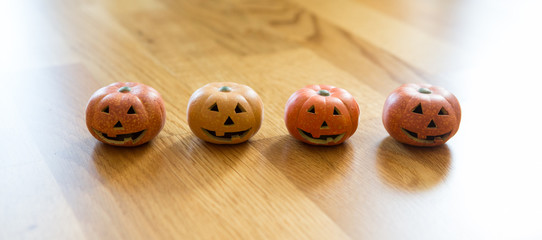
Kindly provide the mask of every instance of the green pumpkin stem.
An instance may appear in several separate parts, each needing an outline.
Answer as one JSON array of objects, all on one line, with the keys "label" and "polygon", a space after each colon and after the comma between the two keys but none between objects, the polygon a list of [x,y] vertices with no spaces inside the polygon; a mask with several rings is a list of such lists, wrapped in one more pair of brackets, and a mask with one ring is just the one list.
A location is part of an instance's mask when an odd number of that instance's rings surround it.
[{"label": "green pumpkin stem", "polygon": [[222,92],[231,92],[232,89],[230,87],[226,86],[221,86],[223,87],[219,88],[219,91]]},{"label": "green pumpkin stem", "polygon": [[330,96],[330,92],[327,90],[320,90],[316,93],[322,96]]},{"label": "green pumpkin stem", "polygon": [[430,89],[426,88],[422,88],[418,89],[418,92],[425,94],[431,94],[432,92]]},{"label": "green pumpkin stem", "polygon": [[125,86],[120,88],[119,87],[118,92],[127,93],[125,92],[130,92],[131,90],[131,88],[127,86]]}]

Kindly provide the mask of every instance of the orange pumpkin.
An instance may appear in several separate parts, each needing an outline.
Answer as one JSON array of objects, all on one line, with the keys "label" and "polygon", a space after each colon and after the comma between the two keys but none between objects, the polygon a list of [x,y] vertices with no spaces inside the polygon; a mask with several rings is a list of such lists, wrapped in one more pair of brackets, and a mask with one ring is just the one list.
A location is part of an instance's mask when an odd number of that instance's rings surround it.
[{"label": "orange pumpkin", "polygon": [[433,146],[442,145],[452,137],[458,130],[461,118],[461,111],[459,103],[457,99],[453,94],[442,88],[425,84],[405,84],[392,92],[388,97],[385,103],[383,111],[383,124],[390,135],[397,140],[403,143],[416,146]]},{"label": "orange pumpkin", "polygon": [[150,87],[140,83],[129,82],[125,83],[118,82],[102,88],[95,92],[91,97],[87,105],[86,112],[86,123],[89,131],[95,138],[107,144],[118,146],[137,146],[147,142],[152,139],[160,132],[164,125],[166,114],[164,104],[160,95],[157,91]]},{"label": "orange pumpkin", "polygon": [[263,104],[258,94],[248,86],[231,82],[217,82],[208,84],[195,91],[190,98],[187,111],[188,119],[188,123],[191,129],[196,136],[205,141],[217,144],[235,144],[247,141],[250,138],[259,130],[263,119]]},{"label": "orange pumpkin", "polygon": [[341,143],[348,139],[356,131],[358,124],[359,112],[359,108],[357,103],[350,93],[343,89],[327,85],[310,85],[297,91],[291,96],[287,102],[285,112],[285,120],[286,126],[290,134],[297,139],[309,144],[320,145],[336,145]]}]

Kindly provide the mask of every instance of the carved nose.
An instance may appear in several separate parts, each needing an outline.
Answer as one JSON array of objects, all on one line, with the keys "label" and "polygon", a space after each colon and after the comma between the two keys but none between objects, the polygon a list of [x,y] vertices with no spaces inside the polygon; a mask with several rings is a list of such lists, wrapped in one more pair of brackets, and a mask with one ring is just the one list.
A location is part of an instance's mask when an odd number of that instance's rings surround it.
[{"label": "carved nose", "polygon": [[427,127],[428,128],[437,128],[437,127],[433,120],[432,119]]},{"label": "carved nose", "polygon": [[114,128],[122,128],[123,126],[119,120],[114,126]]},{"label": "carved nose", "polygon": [[324,121],[321,126],[320,129],[325,129],[329,128],[327,123],[325,122],[327,121]]},{"label": "carved nose", "polygon": [[229,116],[226,121],[225,120],[224,125],[228,126],[229,125],[234,125],[234,122],[233,121]]}]

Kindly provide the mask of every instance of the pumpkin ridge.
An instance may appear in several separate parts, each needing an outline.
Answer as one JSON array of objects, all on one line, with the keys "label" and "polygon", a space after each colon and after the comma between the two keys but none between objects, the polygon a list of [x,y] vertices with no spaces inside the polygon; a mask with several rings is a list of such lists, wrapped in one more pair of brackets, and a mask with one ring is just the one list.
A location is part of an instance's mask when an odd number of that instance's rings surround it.
[{"label": "pumpkin ridge", "polygon": [[[308,96],[307,94],[309,93],[303,94],[300,92],[295,92],[290,98],[286,105],[287,106],[289,106],[290,102],[290,100],[294,101],[297,97],[297,101],[299,101],[299,98],[302,97],[304,103],[308,101],[312,96]],[[293,122],[298,122],[296,121],[300,118],[301,110],[300,110],[295,113],[294,111],[295,121]],[[296,125],[295,127],[295,125],[288,128],[289,131],[295,132]],[[290,125],[286,121],[287,127]],[[300,108],[301,107],[305,104],[301,104]],[[291,109],[294,110],[296,109]],[[289,129],[292,128],[291,130]]]},{"label": "pumpkin ridge", "polygon": [[[461,107],[458,100],[457,99],[453,94],[447,94],[442,96],[450,105],[455,113],[456,119],[459,125],[461,118]],[[457,104],[457,105],[455,104],[456,102]],[[449,109],[448,111],[450,111]]]},{"label": "pumpkin ridge", "polygon": [[[287,101],[285,106],[284,117],[284,121],[288,131],[291,132],[291,128],[290,125],[287,120],[288,118],[289,113],[293,111],[292,108],[293,107],[289,107],[292,101],[293,102],[295,100],[298,95],[301,95],[297,92],[295,92],[295,93],[291,95]],[[296,119],[297,122],[299,112],[297,112],[297,116],[294,111],[293,113],[295,113],[290,115],[293,115]]]},{"label": "pumpkin ridge", "polygon": [[[303,107],[307,102],[311,101],[312,98],[317,98],[320,96],[316,94],[311,96],[310,96],[305,100],[303,102],[300,107]],[[305,114],[304,113],[303,109],[300,109],[300,112],[299,110],[296,118],[296,123],[298,119],[300,119],[301,114]]]},{"label": "pumpkin ridge", "polygon": [[310,89],[316,91],[318,91],[322,89],[319,85],[308,85],[303,89]]},{"label": "pumpkin ridge", "polygon": [[[254,110],[260,108],[257,106],[255,106],[250,102],[258,100],[256,99],[251,99],[251,101],[249,101],[245,98],[244,100],[246,101],[248,106],[250,106],[250,112],[252,112],[252,115],[255,120],[259,119],[260,124],[262,121],[263,123],[264,114],[264,110],[265,109],[261,108],[261,116],[259,117],[257,116],[257,112]],[[254,133],[258,131],[260,129],[261,125],[259,126],[258,126],[254,129]],[[263,101],[262,103],[261,99],[257,102],[261,105],[259,106],[263,106]],[[247,113],[249,111],[245,109]]]},{"label": "pumpkin ridge", "polygon": [[[403,111],[402,115],[404,116],[412,111],[409,106],[414,105],[418,105],[416,104],[410,104],[413,102],[419,102],[417,103],[421,104],[421,100],[415,95],[406,95],[409,96],[409,100],[407,102],[406,106],[403,110]],[[402,116],[401,118],[401,122],[403,120]],[[422,106],[422,111],[423,109],[423,104]]]},{"label": "pumpkin ridge", "polygon": [[[349,112],[351,111],[346,111],[346,113],[341,113],[344,114],[348,114],[349,116],[350,124],[351,124],[355,127],[352,127],[351,131],[349,134],[350,136],[354,134],[357,129],[358,125],[357,120],[356,122],[353,118],[356,116],[352,116],[354,115]],[[343,105],[348,109],[346,110],[350,110],[349,108],[349,104],[346,104],[344,100],[342,98],[336,97],[336,98],[340,100]],[[357,101],[356,103],[355,100],[352,103],[352,105],[357,105]],[[357,106],[357,112],[359,112],[359,106]],[[359,113],[357,117],[359,120]],[[353,97],[352,98],[353,100]]]},{"label": "pumpkin ridge", "polygon": [[324,112],[324,113],[322,114],[327,115],[327,104],[328,100],[327,102],[328,97],[323,97]]},{"label": "pumpkin ridge", "polygon": [[[290,111],[294,111],[296,109],[291,108],[287,107],[290,106],[295,101],[301,101],[306,102],[312,96],[308,95],[315,89],[304,88],[300,90],[306,89],[306,91],[297,91],[293,93],[288,100],[286,104],[286,109]],[[296,130],[295,131],[296,126],[290,126],[289,122],[285,121],[287,127],[289,132],[293,134]],[[295,123],[299,119],[301,110],[296,112],[292,112],[292,116],[296,117],[295,118]],[[288,112],[285,112],[285,119],[289,118],[288,117]],[[302,104],[300,107],[304,106]]]}]

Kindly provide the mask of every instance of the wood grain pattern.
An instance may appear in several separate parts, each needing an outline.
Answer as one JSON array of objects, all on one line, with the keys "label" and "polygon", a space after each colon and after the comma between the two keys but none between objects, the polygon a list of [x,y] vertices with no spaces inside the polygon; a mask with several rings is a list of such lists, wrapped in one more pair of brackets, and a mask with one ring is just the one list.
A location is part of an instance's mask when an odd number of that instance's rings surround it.
[{"label": "wood grain pattern", "polygon": [[[538,88],[542,33],[537,26],[541,19],[536,2],[520,1],[510,5],[503,2],[427,1],[319,0],[217,0],[213,2],[189,0],[55,0],[47,1],[9,1],[0,3],[0,25],[4,34],[0,41],[0,71],[3,90],[0,96],[0,195],[0,239],[542,239],[542,194],[540,188],[542,165],[536,137],[541,135]],[[116,81],[139,81],[160,91],[167,107],[167,124],[154,141],[136,148],[119,148],[101,144],[88,133],[84,119],[85,105],[94,90]],[[382,107],[388,93],[406,81],[441,85],[456,94],[462,104],[463,121],[457,135],[442,147],[421,149],[401,144],[389,137],[381,123]],[[187,125],[186,110],[189,96],[204,84],[216,81],[233,81],[251,86],[264,101],[264,120],[260,131],[247,143],[231,146],[208,144],[194,136]],[[290,137],[283,122],[284,106],[291,93],[308,84],[328,84],[347,89],[358,101],[361,113],[358,131],[346,143],[333,147],[308,146]]]}]

